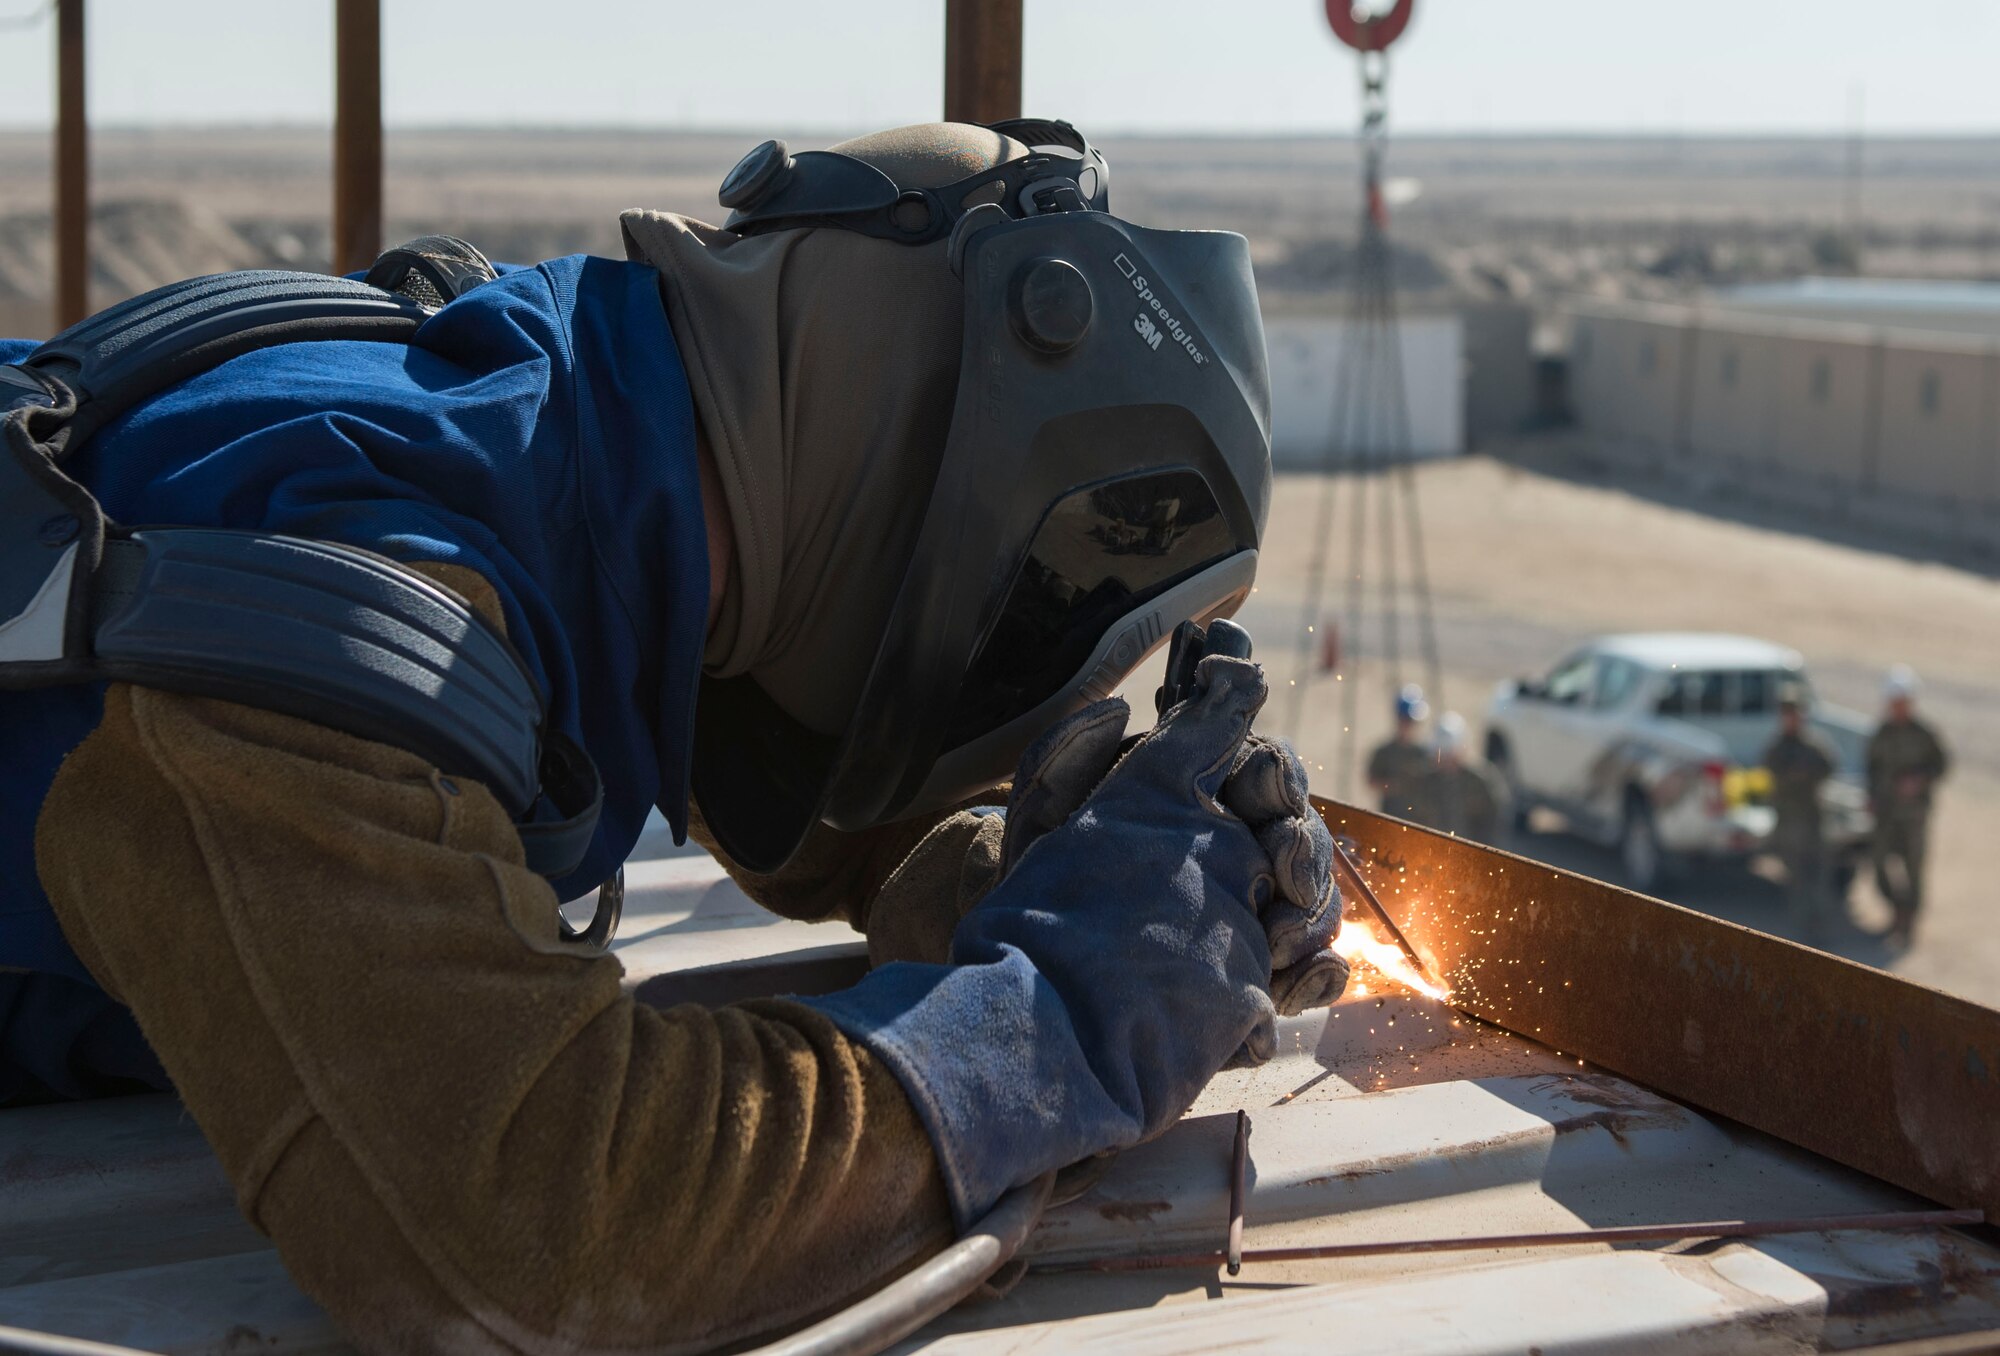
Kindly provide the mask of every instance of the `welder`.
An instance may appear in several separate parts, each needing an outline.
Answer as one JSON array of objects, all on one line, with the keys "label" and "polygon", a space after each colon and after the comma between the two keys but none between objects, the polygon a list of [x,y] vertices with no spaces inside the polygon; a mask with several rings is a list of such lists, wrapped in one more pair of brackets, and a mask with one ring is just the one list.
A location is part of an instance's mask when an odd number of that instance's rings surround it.
[{"label": "welder", "polygon": [[[44,345],[0,349],[0,745],[0,1094],[17,1101],[171,1086],[299,1283],[370,1350],[699,1349],[828,1311],[936,1251],[1017,1183],[1163,1132],[1224,1062],[1268,1057],[1277,1015],[1332,1000],[1344,981],[1329,840],[1290,751],[1252,731],[1265,683],[1253,663],[1216,656],[1146,735],[1108,694],[1180,620],[1227,616],[1249,591],[1269,502],[1268,401],[1261,323],[1241,237],[1144,230],[1110,215],[1105,159],[1066,123],[910,127],[815,152],[760,145],[723,182],[724,228],[650,211],[624,217],[628,261],[576,257],[503,272],[462,242],[433,237],[386,255],[364,281],[253,273],[190,281],[120,306]],[[576,936],[557,907],[615,875],[654,805],[773,908],[855,922],[882,966],[840,993],[658,1011],[624,994],[602,917]]]},{"label": "welder", "polygon": [[1410,791],[1411,818],[1416,822],[1445,833],[1500,847],[1505,827],[1511,822],[1508,791],[1503,779],[1488,764],[1473,755],[1467,723],[1457,712],[1447,711],[1439,715],[1431,742],[1431,762]]}]

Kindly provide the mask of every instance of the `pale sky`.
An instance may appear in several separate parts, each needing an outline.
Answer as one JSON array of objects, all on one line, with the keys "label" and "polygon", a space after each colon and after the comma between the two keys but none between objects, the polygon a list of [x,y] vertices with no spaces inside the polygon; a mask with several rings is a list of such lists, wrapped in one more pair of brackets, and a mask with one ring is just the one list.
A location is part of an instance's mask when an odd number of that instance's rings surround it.
[{"label": "pale sky", "polygon": [[[1417,0],[1415,23],[1396,50],[1390,78],[1393,126],[1411,132],[1844,132],[1859,88],[1868,132],[2000,132],[2000,0]],[[941,106],[942,0],[698,0],[385,0],[385,116],[393,124],[619,124],[849,130],[935,118]],[[1067,117],[1097,134],[1124,131],[1316,132],[1351,128],[1356,106],[1352,61],[1328,34],[1319,0],[1026,0],[1026,111]],[[331,114],[331,0],[90,0],[91,116],[102,123],[325,122]],[[51,105],[51,23],[0,31],[0,127],[47,126]],[[37,9],[44,0],[0,0],[0,20]]]}]

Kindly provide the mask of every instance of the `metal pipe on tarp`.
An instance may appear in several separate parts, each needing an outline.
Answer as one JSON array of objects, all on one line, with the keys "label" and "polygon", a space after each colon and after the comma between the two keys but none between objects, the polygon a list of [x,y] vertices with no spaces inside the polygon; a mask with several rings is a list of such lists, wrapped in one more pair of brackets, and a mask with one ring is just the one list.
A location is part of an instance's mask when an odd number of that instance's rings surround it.
[{"label": "metal pipe on tarp", "polygon": [[[1565,1246],[1770,1236],[1774,1235],[1857,1230],[1894,1230],[1977,1225],[1984,1222],[1984,1212],[1977,1210],[1933,1210],[1748,1221],[1740,1220],[1597,1227],[1571,1231],[1406,1240],[1380,1240],[1352,1243],[1245,1250],[1240,1253],[1239,1263],[1308,1261],[1452,1251],[1515,1250]],[[1209,1267],[1224,1264],[1228,1255],[1217,1252],[1120,1256],[1034,1265],[1029,1269],[1037,1273],[1112,1272]],[[1229,1265],[1230,1275],[1237,1274],[1237,1264]]]},{"label": "metal pipe on tarp", "polygon": [[1054,1188],[1056,1174],[1052,1172],[1011,1190],[957,1241],[873,1294],[792,1335],[748,1351],[745,1356],[872,1356],[925,1325],[979,1289],[998,1269],[1012,1259],[1037,1224]]},{"label": "metal pipe on tarp", "polygon": [[10,1326],[0,1325],[0,1352],[12,1356],[157,1356],[154,1352]]}]

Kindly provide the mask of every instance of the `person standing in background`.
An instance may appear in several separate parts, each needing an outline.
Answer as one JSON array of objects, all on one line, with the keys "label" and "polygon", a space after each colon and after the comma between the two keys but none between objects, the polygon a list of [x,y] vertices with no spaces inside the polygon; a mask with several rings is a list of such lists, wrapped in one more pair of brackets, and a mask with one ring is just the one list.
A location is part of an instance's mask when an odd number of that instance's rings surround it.
[{"label": "person standing in background", "polygon": [[1895,944],[1908,947],[1922,902],[1928,831],[1934,788],[1947,772],[1949,759],[1933,727],[1916,716],[1913,705],[1921,682],[1909,666],[1896,665],[1884,683],[1884,718],[1868,744],[1867,775],[1875,826],[1871,849],[1877,887],[1894,912],[1887,936]]},{"label": "person standing in background", "polygon": [[1417,785],[1430,770],[1433,759],[1420,738],[1420,727],[1429,714],[1422,688],[1415,684],[1406,684],[1400,689],[1395,700],[1395,734],[1371,751],[1367,769],[1368,783],[1379,797],[1378,804],[1382,813],[1403,818],[1416,818],[1414,796]]},{"label": "person standing in background", "polygon": [[1831,894],[1829,862],[1823,829],[1820,796],[1823,785],[1836,769],[1835,756],[1822,737],[1806,726],[1806,694],[1797,683],[1786,683],[1779,696],[1780,731],[1766,749],[1762,759],[1771,776],[1776,821],[1772,836],[1773,846],[1784,864],[1794,933],[1813,944],[1823,933]]},{"label": "person standing in background", "polygon": [[1501,828],[1508,822],[1506,788],[1487,764],[1466,758],[1470,735],[1462,715],[1447,711],[1439,717],[1428,764],[1412,790],[1413,807],[1412,818],[1429,828],[1490,845],[1498,845]]}]

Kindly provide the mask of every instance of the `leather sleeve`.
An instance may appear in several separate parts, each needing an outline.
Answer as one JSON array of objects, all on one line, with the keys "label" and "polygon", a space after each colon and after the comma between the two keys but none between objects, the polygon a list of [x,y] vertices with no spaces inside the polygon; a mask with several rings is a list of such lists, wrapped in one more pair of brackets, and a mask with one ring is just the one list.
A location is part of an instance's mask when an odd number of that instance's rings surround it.
[{"label": "leather sleeve", "polygon": [[[984,873],[998,858],[977,834],[972,809],[1005,806],[1009,788],[1005,785],[955,807],[849,834],[817,823],[790,862],[775,873],[755,873],[736,865],[717,844],[696,802],[690,805],[689,836],[715,857],[746,895],[775,914],[805,921],[843,920],[870,938],[872,959],[944,959],[941,948],[935,955],[908,951],[912,936],[946,940],[959,917],[992,880]],[[960,878],[980,881],[975,894],[963,896]],[[877,933],[895,934],[878,955]],[[878,918],[878,901],[886,901],[886,909]]]},{"label": "leather sleeve", "polygon": [[244,1213],[274,1239],[295,1278],[365,1350],[553,1351],[605,1347],[698,1351],[841,1305],[939,1248],[951,1238],[950,1210],[932,1147],[897,1078],[820,1013],[783,1000],[654,1011],[623,994],[617,960],[558,943],[553,892],[526,869],[508,817],[480,785],[446,778],[411,755],[268,712],[115,684],[101,725],[63,766],[36,826],[39,874],[80,957],[130,1006],[234,1184]]}]

